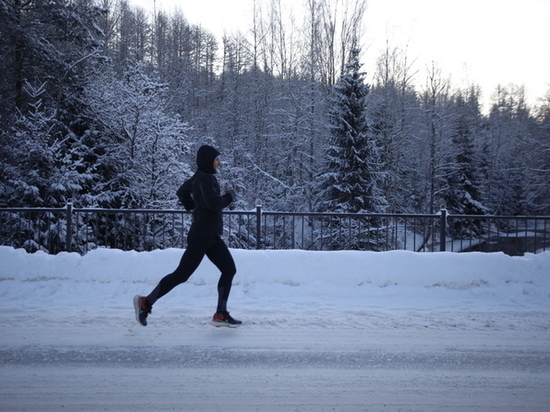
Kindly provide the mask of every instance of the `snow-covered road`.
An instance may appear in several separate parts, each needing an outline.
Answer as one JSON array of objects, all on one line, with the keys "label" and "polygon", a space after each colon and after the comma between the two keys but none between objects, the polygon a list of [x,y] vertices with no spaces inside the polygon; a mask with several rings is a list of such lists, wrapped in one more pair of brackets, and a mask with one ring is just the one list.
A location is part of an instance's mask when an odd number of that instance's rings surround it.
[{"label": "snow-covered road", "polygon": [[[35,332],[35,337],[27,335],[28,329],[11,325],[12,344],[3,341],[0,353],[0,388],[1,410],[12,411],[99,411],[175,410],[182,411],[509,411],[547,411],[550,404],[550,350],[548,346],[548,332],[535,323],[512,330],[491,326],[492,320],[515,326],[524,317],[547,317],[545,313],[533,312],[514,313],[502,312],[461,314],[470,317],[480,316],[487,325],[484,330],[451,324],[456,314],[417,311],[415,325],[425,323],[421,328],[341,328],[336,325],[280,329],[248,323],[237,329],[216,329],[198,319],[195,327],[185,328],[186,318],[178,328],[174,320],[161,322],[154,328],[145,328],[123,321],[124,328],[103,327],[100,320],[87,319],[84,333],[81,319],[64,316],[64,326],[43,318]],[[376,314],[392,326],[407,318],[407,313]],[[42,315],[27,313],[36,322]]]}]

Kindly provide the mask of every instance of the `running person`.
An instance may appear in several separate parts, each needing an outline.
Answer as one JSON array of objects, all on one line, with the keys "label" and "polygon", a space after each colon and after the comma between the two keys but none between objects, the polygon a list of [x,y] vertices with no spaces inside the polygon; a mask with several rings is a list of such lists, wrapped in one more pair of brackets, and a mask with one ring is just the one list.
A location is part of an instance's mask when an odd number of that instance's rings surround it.
[{"label": "running person", "polygon": [[204,256],[208,257],[221,273],[217,287],[218,295],[217,309],[211,322],[214,326],[238,327],[242,322],[232,318],[227,310],[227,303],[236,269],[232,255],[221,237],[223,230],[222,210],[236,200],[235,192],[231,190],[221,196],[220,186],[215,175],[221,164],[218,150],[213,147],[205,145],[200,147],[197,154],[197,164],[198,168],[195,174],[178,189],[177,193],[186,210],[192,210],[193,221],[188,234],[187,247],[176,270],[163,278],[148,296],[135,295],[134,300],[136,318],[141,325],[146,326],[148,316],[152,311],[152,307],[156,301],[165,295],[178,285],[187,281],[199,266]]}]

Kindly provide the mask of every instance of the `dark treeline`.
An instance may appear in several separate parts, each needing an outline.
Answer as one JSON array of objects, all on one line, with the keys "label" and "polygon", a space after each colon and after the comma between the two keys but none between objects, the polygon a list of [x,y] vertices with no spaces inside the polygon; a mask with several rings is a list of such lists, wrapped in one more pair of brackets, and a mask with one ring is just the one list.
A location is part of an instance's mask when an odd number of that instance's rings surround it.
[{"label": "dark treeline", "polygon": [[455,89],[434,64],[420,89],[409,57],[399,48],[388,47],[378,58],[372,84],[366,84],[359,49],[365,0],[337,1],[348,8],[343,18],[335,9],[331,0],[304,0],[304,18],[297,25],[277,1],[257,1],[250,26],[242,33],[227,34],[221,41],[201,27],[189,24],[183,11],[170,14],[161,11],[154,15],[120,0],[0,0],[0,54],[2,73],[0,80],[0,197],[2,206],[62,206],[70,200],[77,206],[100,207],[175,207],[177,186],[192,173],[194,154],[199,145],[207,143],[220,147],[225,165],[220,177],[223,184],[233,186],[240,197],[237,208],[250,209],[259,198],[267,209],[286,211],[328,211],[433,213],[445,204],[451,213],[550,214],[550,93],[534,108],[526,103],[523,87],[509,86],[492,91],[492,106],[486,115],[481,110],[482,90],[477,86]]}]

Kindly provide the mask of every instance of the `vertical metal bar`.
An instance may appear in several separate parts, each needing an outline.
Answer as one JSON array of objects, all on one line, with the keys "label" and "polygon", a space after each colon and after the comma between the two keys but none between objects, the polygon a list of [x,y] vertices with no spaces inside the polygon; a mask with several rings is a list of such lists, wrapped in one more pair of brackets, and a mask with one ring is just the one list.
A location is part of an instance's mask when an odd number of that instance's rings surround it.
[{"label": "vertical metal bar", "polygon": [[100,232],[100,228],[101,229],[99,226],[101,221],[100,218],[99,213],[96,213],[95,216],[95,226],[94,224],[95,239],[94,241],[96,245],[96,247],[99,246],[106,246],[106,244],[105,239],[103,244],[100,244],[100,240],[99,238],[101,230]]},{"label": "vertical metal bar", "polygon": [[285,239],[286,227],[286,216],[283,216],[282,235],[281,233],[280,239],[282,239],[282,247],[283,249],[287,248],[286,245]]},{"label": "vertical metal bar", "polygon": [[66,216],[67,220],[66,227],[66,246],[65,248],[68,253],[72,252],[72,212],[73,206],[71,202],[69,202],[66,206]]},{"label": "vertical metal bar", "polygon": [[77,245],[79,243],[80,235],[80,222],[79,220],[80,218],[78,214],[75,217],[75,222],[76,220],[75,227],[75,231],[76,241]]},{"label": "vertical metal bar", "polygon": [[443,208],[439,211],[441,212],[440,225],[440,251],[444,252],[446,249],[446,236],[447,216],[447,212],[445,208]]},{"label": "vertical metal bar", "polygon": [[547,228],[548,219],[547,221],[545,218],[544,223],[543,240],[543,252],[546,251],[546,238],[548,233]]},{"label": "vertical metal bar", "polygon": [[[320,242],[320,246],[319,250],[323,250],[323,218],[321,215],[319,220],[320,226],[320,238],[319,236]],[[312,226],[312,238],[314,235],[314,231]]]},{"label": "vertical metal bar", "polygon": [[[276,248],[276,229],[279,219],[279,217],[274,215],[273,218],[273,248]],[[284,215],[282,218],[284,222]]]},{"label": "vertical metal bar", "polygon": [[[404,229],[403,231],[404,235],[403,242],[403,246],[404,250],[407,250],[407,223],[408,219],[406,216],[404,219]],[[397,217],[396,216],[396,225],[399,221]],[[396,238],[396,240],[398,236],[397,234]]]},{"label": "vertical metal bar", "polygon": [[537,253],[537,234],[538,224],[537,226],[538,219],[535,219],[535,224],[534,233],[535,231],[533,242],[533,253]]},{"label": "vertical metal bar", "polygon": [[247,249],[251,247],[250,236],[251,230],[248,229],[251,227],[251,216],[249,213],[246,217],[246,224],[247,231],[246,229],[247,241]]},{"label": "vertical metal bar", "polygon": [[393,244],[392,248],[389,250],[397,249],[398,243],[399,232],[398,227],[398,218],[396,217],[387,217],[388,221],[392,220],[393,234],[393,241],[392,239]]},{"label": "vertical metal bar", "polygon": [[[391,238],[390,230],[389,217],[380,217],[381,221],[384,221],[385,218],[386,236],[386,247],[389,243],[389,239]],[[385,249],[383,250],[388,250],[386,249]]]},{"label": "vertical metal bar", "polygon": [[[340,216],[339,221],[338,231],[339,235],[338,234],[340,240],[341,239],[343,238],[342,230],[343,226],[343,221],[345,218],[344,216]],[[342,242],[341,244],[345,245],[347,244],[341,240]],[[349,245],[349,243],[347,243],[348,247]]]},{"label": "vertical metal bar", "polygon": [[303,215],[301,219],[301,235],[302,241],[301,248],[304,249],[305,232],[304,230],[305,228],[304,223],[305,219],[305,215]]},{"label": "vertical metal bar", "polygon": [[[418,222],[418,218],[414,217],[411,217],[412,221],[412,230],[411,228],[412,236],[412,251],[416,251],[416,242],[417,238],[416,233],[417,232],[419,223]],[[406,238],[407,237],[407,233],[405,233]]]},{"label": "vertical metal bar", "polygon": [[525,220],[525,224],[523,226],[525,229],[523,240],[524,240],[524,249],[526,253],[527,251],[527,229],[529,226],[529,219],[526,218]]},{"label": "vertical metal bar", "polygon": [[262,227],[261,223],[262,211],[262,207],[261,203],[258,199],[256,202],[256,249],[260,249],[261,247],[261,233]]},{"label": "vertical metal bar", "polygon": [[353,232],[354,226],[354,218],[353,216],[349,216],[348,221],[348,229],[349,227],[348,234],[349,232],[348,236],[351,242],[353,240],[353,244],[354,242],[358,247],[359,245],[359,244],[355,239],[352,238],[354,237],[354,230]]},{"label": "vertical metal bar", "polygon": [[289,248],[294,249],[295,247],[295,238],[296,230],[295,225],[296,227],[296,222],[295,215],[292,215],[291,220],[292,218],[292,228],[291,243],[291,247]]},{"label": "vertical metal bar", "polygon": [[[89,218],[87,213],[85,218],[84,219],[80,213],[78,214],[79,224],[77,227],[77,245],[78,243],[82,244],[83,242],[81,238],[82,237],[85,239],[84,246],[81,250],[81,254],[85,254],[88,252],[89,236],[89,230],[88,230],[90,225],[89,223],[90,219]],[[84,235],[81,235],[80,230],[80,226],[83,225]]]},{"label": "vertical metal bar", "polygon": [[515,233],[516,231],[515,238],[517,239],[519,235],[519,221],[516,217],[516,226]]},{"label": "vertical metal bar", "polygon": [[362,225],[361,218],[358,218],[358,230],[357,228],[358,237],[362,242],[363,240],[362,229]]}]

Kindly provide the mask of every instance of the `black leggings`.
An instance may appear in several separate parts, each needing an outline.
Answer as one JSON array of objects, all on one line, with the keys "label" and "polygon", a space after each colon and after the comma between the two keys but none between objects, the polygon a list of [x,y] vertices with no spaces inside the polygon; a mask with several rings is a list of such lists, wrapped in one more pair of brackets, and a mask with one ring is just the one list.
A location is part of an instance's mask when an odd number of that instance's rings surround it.
[{"label": "black leggings", "polygon": [[233,278],[236,273],[236,267],[233,259],[225,243],[221,237],[217,236],[215,237],[189,237],[187,247],[176,270],[163,278],[147,298],[152,306],[156,301],[169,292],[176,286],[187,281],[199,266],[205,255],[209,258],[216,267],[222,272],[218,284],[218,301],[217,310],[222,312],[227,311],[227,302],[230,292]]}]

